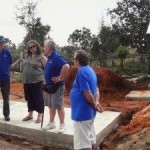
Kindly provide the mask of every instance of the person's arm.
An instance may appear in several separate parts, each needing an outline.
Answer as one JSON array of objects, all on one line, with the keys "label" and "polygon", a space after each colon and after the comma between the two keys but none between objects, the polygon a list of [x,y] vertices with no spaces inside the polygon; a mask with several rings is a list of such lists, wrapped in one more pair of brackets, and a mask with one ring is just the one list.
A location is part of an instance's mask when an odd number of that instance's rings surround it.
[{"label": "person's arm", "polygon": [[95,98],[97,107],[98,110],[99,108],[99,112],[103,112],[104,111],[100,103],[99,98],[100,100],[100,95],[99,88],[97,86]]},{"label": "person's arm", "polygon": [[10,65],[10,68],[12,68],[18,64],[22,61],[22,62],[25,61],[21,58],[17,60],[17,61]]},{"label": "person's arm", "polygon": [[59,79],[64,80],[67,74],[70,67],[69,64],[65,64],[62,68],[61,72],[59,76]]},{"label": "person's arm", "polygon": [[96,103],[98,103],[100,98],[99,88],[97,86],[96,90],[95,99],[96,99]]},{"label": "person's arm", "polygon": [[84,95],[87,101],[94,107],[96,111],[101,112],[103,112],[103,110],[99,102],[99,90],[97,86],[96,93],[96,101],[95,98],[93,95],[90,91],[84,91]]},{"label": "person's arm", "polygon": [[56,77],[52,77],[52,81],[56,83],[57,82],[59,82],[65,79],[66,76],[70,67],[69,64],[64,64],[66,65],[62,65],[64,66],[62,67],[60,75]]},{"label": "person's arm", "polygon": [[47,57],[43,55],[42,54],[41,61],[42,65],[45,67],[47,61]]},{"label": "person's arm", "polygon": [[84,90],[86,91],[83,91],[85,97],[88,102],[95,108],[96,108],[95,105],[96,107],[96,102],[94,97],[92,93],[90,91]]}]

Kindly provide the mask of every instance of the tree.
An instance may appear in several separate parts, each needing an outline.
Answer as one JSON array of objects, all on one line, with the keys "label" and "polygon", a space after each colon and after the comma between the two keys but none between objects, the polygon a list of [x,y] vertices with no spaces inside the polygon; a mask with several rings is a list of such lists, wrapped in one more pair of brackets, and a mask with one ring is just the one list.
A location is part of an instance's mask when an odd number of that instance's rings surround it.
[{"label": "tree", "polygon": [[111,10],[109,10],[109,14],[111,15],[112,23],[113,21],[112,25],[115,30],[120,32],[120,35],[122,35],[121,41],[124,46],[130,45],[131,47],[136,48],[138,52],[142,55],[146,53],[144,52],[147,52],[149,48],[146,46],[148,45],[147,43],[149,42],[146,37],[146,32],[150,19],[150,1],[148,0],[122,0],[122,1],[117,3],[117,8],[115,8]]},{"label": "tree", "polygon": [[98,58],[99,58],[99,56],[101,53],[101,45],[97,36],[93,36],[91,44],[92,45],[91,48],[91,53],[93,57]]},{"label": "tree", "polygon": [[120,60],[120,67],[123,71],[124,67],[124,60],[126,59],[129,54],[129,48],[121,45],[121,46],[118,47],[116,51],[116,55]]},{"label": "tree", "polygon": [[32,39],[37,40],[41,45],[42,47],[44,44],[44,42],[46,38],[46,36],[50,30],[50,26],[48,25],[42,25],[41,20],[41,18],[36,17],[37,9],[38,0],[34,2],[32,1],[26,2],[25,5],[23,0],[20,0],[20,5],[16,5],[17,12],[16,13],[16,18],[19,22],[20,25],[24,26],[27,32],[26,36],[24,37],[24,41],[23,41],[25,44],[25,46],[27,42]]},{"label": "tree", "polygon": [[120,34],[117,33],[119,32],[115,32],[117,31],[113,29],[109,26],[106,26],[102,23],[100,31],[98,35],[98,40],[100,41],[101,45],[101,58],[100,58],[104,65],[105,65],[106,58],[107,60],[108,58],[112,60],[112,64],[114,64],[114,59],[113,54],[119,45],[121,44],[120,39]]},{"label": "tree", "polygon": [[73,62],[73,60],[72,60],[75,48],[72,46],[65,46],[60,48],[60,53],[65,57],[69,64],[71,66]]},{"label": "tree", "polygon": [[100,44],[99,40],[97,36],[93,36],[91,44],[91,54],[95,61],[96,60],[97,61],[98,60],[100,66],[103,66],[103,61],[102,56],[103,58],[102,54],[101,43]]},{"label": "tree", "polygon": [[76,48],[87,50],[87,51],[90,50],[91,46],[91,43],[92,37],[90,29],[88,29],[84,27],[83,26],[82,30],[77,29],[71,34],[69,36],[68,40],[69,44],[70,44]]}]

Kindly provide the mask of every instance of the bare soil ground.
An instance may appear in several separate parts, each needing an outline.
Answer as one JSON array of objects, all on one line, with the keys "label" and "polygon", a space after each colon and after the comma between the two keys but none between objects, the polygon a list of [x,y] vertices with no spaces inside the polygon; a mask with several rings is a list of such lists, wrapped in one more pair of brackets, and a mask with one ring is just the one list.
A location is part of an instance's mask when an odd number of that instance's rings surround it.
[{"label": "bare soil ground", "polygon": [[[132,101],[125,99],[125,95],[129,93],[130,91],[135,90],[146,90],[149,88],[144,86],[137,83],[130,82],[123,78],[122,78],[111,71],[105,68],[94,68],[100,81],[99,87],[101,95],[100,100],[104,110],[119,111],[122,115],[121,124],[116,127],[110,134],[110,135],[106,137],[102,143],[100,144],[99,149],[104,150],[150,150],[150,143],[149,139],[150,131],[150,102],[146,101],[135,101],[137,100]],[[51,147],[44,145],[39,145],[38,143],[17,137],[15,137],[1,133],[0,136],[0,148],[2,144],[9,147],[9,143],[15,146],[20,146],[19,150],[20,149],[24,150],[33,149],[37,149],[46,150],[50,149],[57,150],[62,148]],[[18,83],[12,82],[11,85],[11,90],[10,99],[17,101],[25,102],[24,98],[23,87],[22,83]],[[70,108],[69,97],[69,93],[74,79],[77,71],[75,68],[71,68],[68,74],[65,82],[66,86],[65,100],[65,106]]]}]

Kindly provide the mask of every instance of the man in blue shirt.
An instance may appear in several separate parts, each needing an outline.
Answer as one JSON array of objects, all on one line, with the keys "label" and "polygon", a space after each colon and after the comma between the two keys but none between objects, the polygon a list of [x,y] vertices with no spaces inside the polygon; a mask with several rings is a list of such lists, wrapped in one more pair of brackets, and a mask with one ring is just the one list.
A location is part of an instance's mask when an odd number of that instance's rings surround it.
[{"label": "man in blue shirt", "polygon": [[[64,80],[69,68],[69,66],[59,53],[56,50],[54,41],[50,40],[45,44],[44,51],[45,54],[48,58],[45,68],[45,77],[46,87],[49,87],[45,94],[44,98],[45,102],[45,105],[49,107],[50,109],[50,120],[46,127],[42,128],[45,130],[49,130],[52,129],[56,127],[54,120],[55,119],[56,109],[59,117],[60,123],[60,124],[58,132],[61,133],[63,133],[65,129],[64,119],[65,115],[63,104],[63,99],[65,87],[64,82]],[[49,93],[49,91],[52,92],[52,93]],[[50,88],[51,86],[51,90]],[[53,92],[52,91],[53,89]]]},{"label": "man in blue shirt", "polygon": [[0,84],[3,100],[3,114],[5,118],[5,121],[10,121],[9,113],[10,115],[9,101],[10,85],[10,70],[12,63],[12,57],[10,51],[4,46],[5,42],[5,40],[3,36],[0,36]]},{"label": "man in blue shirt", "polygon": [[94,119],[97,111],[101,112],[102,110],[99,103],[99,90],[97,86],[97,78],[95,73],[93,69],[89,66],[88,65],[88,54],[83,50],[79,50],[75,52],[74,57],[74,66],[78,68],[78,71],[75,79],[70,93],[71,107],[71,117],[74,122],[74,149],[83,149],[90,150],[94,149],[94,145],[96,142],[96,136],[94,126]]}]

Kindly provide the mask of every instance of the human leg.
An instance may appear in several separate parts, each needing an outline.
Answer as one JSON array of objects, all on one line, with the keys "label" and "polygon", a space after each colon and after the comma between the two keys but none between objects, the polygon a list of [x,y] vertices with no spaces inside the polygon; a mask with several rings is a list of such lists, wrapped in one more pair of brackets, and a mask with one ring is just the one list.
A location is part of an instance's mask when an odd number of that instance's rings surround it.
[{"label": "human leg", "polygon": [[44,110],[44,102],[43,95],[42,86],[42,82],[39,82],[32,85],[32,87],[31,92],[32,90],[32,99],[34,103],[34,107],[35,109],[38,113],[36,121],[36,123],[40,123],[42,120],[42,118]]},{"label": "human leg", "polygon": [[31,88],[32,90],[31,84],[24,84],[24,89],[25,99],[27,102],[28,111],[28,115],[25,117],[24,117],[22,121],[27,121],[33,119],[33,115],[34,105],[32,95],[32,93]]},{"label": "human leg", "polygon": [[95,119],[91,120],[90,125],[91,123],[90,128],[91,126],[90,132],[91,130],[90,135],[92,147],[92,150],[96,149],[95,148],[96,140],[96,135],[94,125],[94,120]]},{"label": "human leg", "polygon": [[10,120],[9,116],[10,112],[9,100],[10,88],[10,81],[1,81],[1,88],[3,100],[3,114],[5,118],[6,121],[9,121]]},{"label": "human leg", "polygon": [[92,150],[92,145],[95,144],[96,138],[93,133],[91,135],[91,122],[94,120],[89,120],[85,121],[75,121],[73,122],[74,138],[74,149],[83,149]]},{"label": "human leg", "polygon": [[54,122],[55,117],[56,113],[56,109],[55,108],[51,108],[50,106],[49,110],[50,116],[50,122]]},{"label": "human leg", "polygon": [[65,123],[64,122],[65,114],[64,108],[58,108],[57,111],[59,117],[60,123],[61,124]]},{"label": "human leg", "polygon": [[57,95],[56,102],[57,111],[60,123],[60,125],[58,131],[59,133],[63,133],[65,131],[66,127],[65,123],[64,122],[65,117],[64,102],[63,98],[64,96],[65,87],[63,86],[61,86],[58,90],[56,94]]},{"label": "human leg", "polygon": [[55,122],[54,121],[56,113],[56,109],[53,105],[53,102],[52,102],[55,96],[52,94],[44,93],[44,100],[45,106],[48,106],[49,108],[49,120],[50,120],[47,125],[42,129],[46,131],[47,130],[49,130],[55,128],[56,128]]},{"label": "human leg", "polygon": [[49,130],[55,128],[56,128],[56,126],[54,120],[56,112],[56,109],[50,108],[49,107],[50,120],[47,125],[42,129],[46,131],[47,130]]}]

